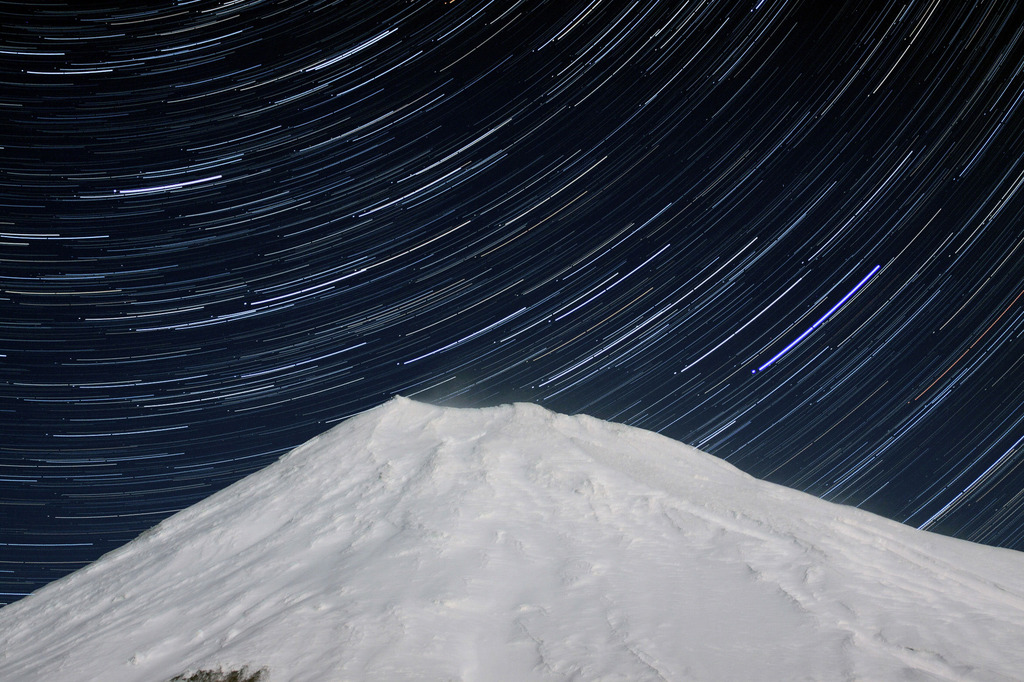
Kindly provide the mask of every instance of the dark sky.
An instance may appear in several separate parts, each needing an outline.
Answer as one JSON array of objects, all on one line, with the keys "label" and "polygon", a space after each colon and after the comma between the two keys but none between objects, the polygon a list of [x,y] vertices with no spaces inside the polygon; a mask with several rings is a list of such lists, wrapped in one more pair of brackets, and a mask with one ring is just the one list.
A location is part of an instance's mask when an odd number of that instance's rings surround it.
[{"label": "dark sky", "polygon": [[544,2],[195,0],[75,9],[75,2],[0,2],[0,603],[11,601],[99,556],[333,425],[396,395],[468,408],[518,400],[656,430],[724,458],[754,475],[956,537],[1024,550],[1024,26],[1017,3],[902,0],[898,2],[569,0]]}]

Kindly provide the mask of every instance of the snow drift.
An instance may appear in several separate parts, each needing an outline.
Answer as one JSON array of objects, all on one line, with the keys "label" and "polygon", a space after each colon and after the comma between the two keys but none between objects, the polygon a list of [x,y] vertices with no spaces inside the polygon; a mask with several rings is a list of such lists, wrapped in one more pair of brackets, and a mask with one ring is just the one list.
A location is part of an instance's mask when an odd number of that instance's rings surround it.
[{"label": "snow drift", "polygon": [[339,425],[262,470],[162,523],[133,542],[0,612],[0,679],[14,682],[55,681],[158,682],[199,669],[266,668],[270,682],[345,680],[960,680],[1019,680],[1024,664],[1024,555],[917,531],[876,516],[753,479],[716,458],[652,433],[590,418],[562,416],[528,404],[473,410],[443,409],[399,398]]}]

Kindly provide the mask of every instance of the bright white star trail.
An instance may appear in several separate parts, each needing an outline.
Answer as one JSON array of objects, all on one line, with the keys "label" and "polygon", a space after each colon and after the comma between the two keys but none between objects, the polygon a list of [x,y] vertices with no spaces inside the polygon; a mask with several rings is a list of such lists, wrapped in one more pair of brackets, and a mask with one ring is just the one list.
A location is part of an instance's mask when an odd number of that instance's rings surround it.
[{"label": "bright white star trail", "polygon": [[107,552],[342,420],[399,394],[438,404],[476,407],[518,400],[649,428],[710,452],[757,476],[907,523],[976,541],[1024,550],[1024,191],[1024,37],[1018,3],[749,1],[745,2],[511,2],[202,0],[90,5],[0,2],[0,601],[11,602]]}]

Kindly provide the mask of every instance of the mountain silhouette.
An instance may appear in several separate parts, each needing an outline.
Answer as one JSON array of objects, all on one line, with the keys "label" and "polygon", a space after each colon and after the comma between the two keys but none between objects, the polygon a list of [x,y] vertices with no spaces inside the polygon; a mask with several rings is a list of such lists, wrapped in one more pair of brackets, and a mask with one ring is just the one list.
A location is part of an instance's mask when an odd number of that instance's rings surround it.
[{"label": "mountain silhouette", "polygon": [[398,398],[336,426],[267,467],[170,518],[115,552],[0,611],[0,679],[15,682],[161,682],[203,670],[263,669],[268,682],[360,680],[1018,680],[1024,668],[1024,555],[919,531],[877,516],[752,478],[717,458],[656,434],[584,416],[564,416],[527,403],[482,409],[442,408]]}]

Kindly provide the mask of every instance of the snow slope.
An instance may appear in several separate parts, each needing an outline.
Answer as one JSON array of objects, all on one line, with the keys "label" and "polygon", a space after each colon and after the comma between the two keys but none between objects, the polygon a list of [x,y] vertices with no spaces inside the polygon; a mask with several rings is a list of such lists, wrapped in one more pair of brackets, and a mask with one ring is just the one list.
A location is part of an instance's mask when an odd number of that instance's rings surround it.
[{"label": "snow slope", "polygon": [[133,542],[0,612],[0,681],[160,682],[188,670],[266,666],[270,682],[352,680],[1018,680],[1024,677],[1024,555],[920,532],[873,515],[753,479],[718,459],[652,433],[584,417],[565,417],[528,404],[476,410],[443,409],[399,398],[341,424],[263,470],[167,520]]}]

